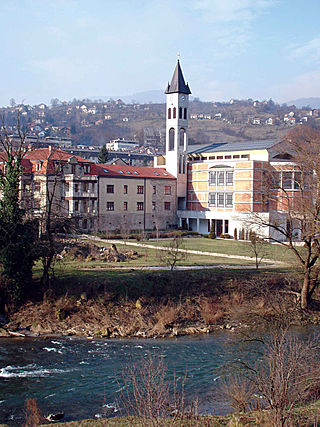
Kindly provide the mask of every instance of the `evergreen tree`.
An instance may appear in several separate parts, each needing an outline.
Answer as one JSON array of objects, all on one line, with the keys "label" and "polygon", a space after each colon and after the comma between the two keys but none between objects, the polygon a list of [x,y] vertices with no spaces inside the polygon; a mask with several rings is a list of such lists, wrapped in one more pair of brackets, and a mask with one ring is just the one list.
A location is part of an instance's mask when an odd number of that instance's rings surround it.
[{"label": "evergreen tree", "polygon": [[98,156],[98,163],[102,163],[102,164],[107,162],[109,156],[108,155],[108,151],[104,144],[101,148],[100,152]]},{"label": "evergreen tree", "polygon": [[2,126],[0,138],[0,142],[5,153],[4,166],[3,172],[0,176],[0,189],[1,193],[0,208],[0,251],[1,279],[1,297],[7,302],[18,302],[22,300],[25,295],[28,288],[32,281],[32,268],[35,254],[34,245],[36,237],[36,229],[34,221],[24,221],[24,211],[20,208],[19,199],[19,192],[20,180],[22,172],[21,168],[23,136],[19,131],[21,141],[19,147],[14,147],[5,130],[4,126]]}]

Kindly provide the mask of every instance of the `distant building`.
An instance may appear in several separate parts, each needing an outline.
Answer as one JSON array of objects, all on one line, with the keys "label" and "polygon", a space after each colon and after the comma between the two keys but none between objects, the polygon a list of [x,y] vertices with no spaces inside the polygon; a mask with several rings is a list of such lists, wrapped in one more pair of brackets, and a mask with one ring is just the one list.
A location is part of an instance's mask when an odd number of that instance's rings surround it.
[{"label": "distant building", "polygon": [[136,141],[131,140],[127,140],[123,138],[119,138],[117,139],[109,141],[111,142],[106,143],[106,148],[109,150],[117,151],[120,150],[124,150],[129,151],[135,149],[137,149],[139,147],[139,143]]}]

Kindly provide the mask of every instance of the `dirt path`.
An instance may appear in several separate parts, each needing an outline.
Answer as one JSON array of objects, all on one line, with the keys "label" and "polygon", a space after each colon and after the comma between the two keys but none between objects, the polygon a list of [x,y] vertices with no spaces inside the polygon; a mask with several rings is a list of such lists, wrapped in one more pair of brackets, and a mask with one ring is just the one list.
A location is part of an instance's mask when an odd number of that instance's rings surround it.
[{"label": "dirt path", "polygon": [[[97,241],[112,244],[121,244],[129,246],[139,247],[160,250],[167,250],[166,247],[150,245],[142,243],[120,240],[103,239],[95,236],[85,235],[78,236],[90,240]],[[178,251],[183,253],[200,255],[214,257],[243,260],[246,261],[251,261],[255,264],[255,258],[247,256],[237,255],[233,255],[220,253],[201,251],[186,249],[178,249]],[[287,265],[286,263],[269,259],[263,259],[263,263],[265,264],[277,266],[283,266]],[[160,269],[159,267],[152,267],[149,269]],[[180,268],[187,269],[186,266],[180,266]],[[205,266],[196,266],[199,268],[205,268]],[[242,267],[252,268],[252,266],[244,266]],[[161,269],[165,268],[162,265]],[[236,266],[232,267],[236,269]],[[240,268],[239,264],[237,267]],[[206,268],[210,268],[209,266]],[[259,265],[262,266],[262,264]]]}]

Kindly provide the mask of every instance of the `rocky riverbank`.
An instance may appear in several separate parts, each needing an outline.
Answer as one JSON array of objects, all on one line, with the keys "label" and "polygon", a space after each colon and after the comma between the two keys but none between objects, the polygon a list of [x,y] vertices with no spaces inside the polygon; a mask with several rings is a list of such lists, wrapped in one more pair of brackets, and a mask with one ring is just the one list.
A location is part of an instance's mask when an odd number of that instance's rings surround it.
[{"label": "rocky riverbank", "polygon": [[217,298],[200,297],[194,298],[185,298],[178,302],[170,301],[163,303],[156,301],[148,301],[141,298],[136,301],[117,303],[100,300],[88,300],[83,293],[80,298],[76,300],[71,297],[64,297],[57,300],[26,304],[11,316],[9,322],[2,326],[0,330],[0,336],[4,337],[15,336],[41,336],[46,335],[73,336],[84,336],[90,338],[125,338],[129,337],[150,338],[157,338],[174,337],[186,335],[207,334],[222,329],[227,329],[231,331],[260,326],[267,322],[284,319],[295,324],[320,324],[319,312],[311,311],[302,313],[292,302],[292,298],[282,298],[282,312],[277,311],[279,307],[274,305],[274,300],[267,300],[259,296],[248,301],[240,300],[234,295]]}]

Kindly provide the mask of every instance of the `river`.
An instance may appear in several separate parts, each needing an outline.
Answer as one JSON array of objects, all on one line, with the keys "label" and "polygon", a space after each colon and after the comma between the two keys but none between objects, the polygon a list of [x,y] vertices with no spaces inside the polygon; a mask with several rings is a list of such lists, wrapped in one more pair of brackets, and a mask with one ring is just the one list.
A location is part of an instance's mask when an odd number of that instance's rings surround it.
[{"label": "river", "polygon": [[[243,335],[227,331],[222,331],[207,336],[183,337],[172,339],[125,339],[113,340],[74,338],[28,338],[0,339],[0,423],[7,423],[11,425],[21,425],[24,416],[23,411],[26,398],[36,398],[42,413],[46,414],[64,411],[66,421],[98,417],[107,408],[109,415],[117,415],[119,392],[122,382],[122,373],[127,366],[137,362],[150,353],[159,356],[163,356],[168,368],[168,375],[185,379],[186,400],[199,399],[201,413],[225,414],[231,409],[219,390],[220,377],[231,374],[239,361],[253,362],[261,358],[261,346],[257,343],[245,343]],[[320,338],[320,327],[300,329],[295,332],[305,337],[314,334]]]}]

